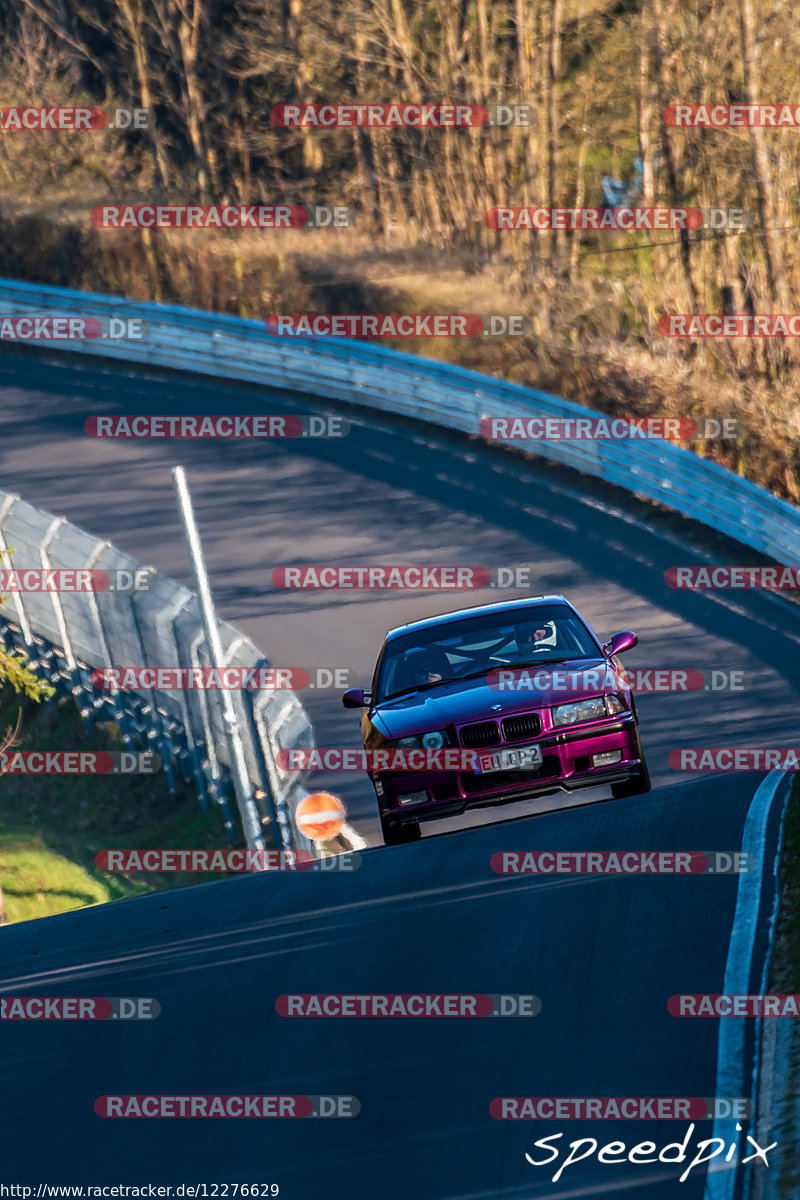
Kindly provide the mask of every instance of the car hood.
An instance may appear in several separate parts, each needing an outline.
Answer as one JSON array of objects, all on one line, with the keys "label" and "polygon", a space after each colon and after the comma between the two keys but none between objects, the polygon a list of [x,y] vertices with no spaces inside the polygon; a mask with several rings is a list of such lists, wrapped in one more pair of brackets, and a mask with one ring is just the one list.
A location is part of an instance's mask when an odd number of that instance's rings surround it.
[{"label": "car hood", "polygon": [[[527,671],[527,677],[520,681],[526,685],[518,690],[500,690],[496,681],[491,687],[486,676],[421,691],[382,702],[369,711],[370,721],[384,737],[393,739],[442,728],[452,723],[458,725],[490,719],[498,719],[507,715],[570,702],[615,690],[624,690],[607,659],[593,658],[527,668],[502,668]],[[553,685],[546,690],[535,690],[532,684],[545,671],[549,673],[562,672],[571,675],[588,671],[597,671],[598,683],[581,679],[573,681],[580,686],[565,686],[573,680],[552,680]]]}]

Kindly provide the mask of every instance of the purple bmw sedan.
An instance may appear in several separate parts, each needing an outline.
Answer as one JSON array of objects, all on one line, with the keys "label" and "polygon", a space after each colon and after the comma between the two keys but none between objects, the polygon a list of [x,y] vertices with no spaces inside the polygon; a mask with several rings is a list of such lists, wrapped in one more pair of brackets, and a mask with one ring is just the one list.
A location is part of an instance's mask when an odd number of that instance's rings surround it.
[{"label": "purple bmw sedan", "polygon": [[389,845],[418,839],[421,821],[556,792],[609,785],[615,798],[649,792],[651,784],[639,737],[635,700],[617,655],[637,644],[636,634],[623,630],[604,644],[564,596],[551,595],[467,608],[407,624],[390,631],[379,654],[370,693],[351,688],[342,697],[345,708],[362,708],[361,733],[380,812],[384,841]]}]

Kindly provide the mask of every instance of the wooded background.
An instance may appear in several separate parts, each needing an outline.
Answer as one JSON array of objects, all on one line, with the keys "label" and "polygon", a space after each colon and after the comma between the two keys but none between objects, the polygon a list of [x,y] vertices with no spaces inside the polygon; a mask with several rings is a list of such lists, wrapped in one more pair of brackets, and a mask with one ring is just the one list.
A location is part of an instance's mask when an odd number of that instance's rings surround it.
[{"label": "wooded background", "polygon": [[[736,443],[695,447],[799,503],[798,353],[792,340],[668,341],[655,330],[660,313],[790,313],[798,308],[797,218],[799,129],[673,129],[661,113],[669,103],[800,103],[800,25],[786,0],[620,0],[218,0],[0,0],[4,104],[89,104],[150,109],[150,128],[141,132],[0,134],[0,252],[8,275],[262,316],[280,310],[525,312],[532,320],[530,337],[495,345],[417,347],[620,414],[735,416],[744,430]],[[497,205],[600,205],[603,177],[635,181],[635,159],[642,160],[640,204],[741,207],[753,216],[746,231],[536,233],[490,230],[484,214]],[[86,215],[94,204],[155,199],[167,202],[348,204],[356,214],[353,230],[269,235],[93,230]],[[276,103],[392,102],[530,103],[538,117],[533,128],[300,130],[276,127],[269,116]]]}]

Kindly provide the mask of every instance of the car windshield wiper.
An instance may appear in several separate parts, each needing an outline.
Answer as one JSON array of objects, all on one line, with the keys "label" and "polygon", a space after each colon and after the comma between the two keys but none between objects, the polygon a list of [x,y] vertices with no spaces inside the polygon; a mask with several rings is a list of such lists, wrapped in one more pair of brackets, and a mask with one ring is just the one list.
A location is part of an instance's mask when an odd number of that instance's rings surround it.
[{"label": "car windshield wiper", "polygon": [[510,663],[508,665],[516,668],[521,667],[534,667],[545,663],[549,664],[556,663],[562,663],[576,660],[563,657],[541,657],[534,660]]},{"label": "car windshield wiper", "polygon": [[457,677],[453,682],[459,682],[485,676],[498,669],[495,667],[484,667],[480,669],[462,676]]},{"label": "car windshield wiper", "polygon": [[[384,697],[383,702],[422,691],[446,686],[460,682],[462,678],[469,678],[465,676],[463,677],[454,677],[447,679],[407,688]],[[477,674],[483,674],[482,671]]]}]

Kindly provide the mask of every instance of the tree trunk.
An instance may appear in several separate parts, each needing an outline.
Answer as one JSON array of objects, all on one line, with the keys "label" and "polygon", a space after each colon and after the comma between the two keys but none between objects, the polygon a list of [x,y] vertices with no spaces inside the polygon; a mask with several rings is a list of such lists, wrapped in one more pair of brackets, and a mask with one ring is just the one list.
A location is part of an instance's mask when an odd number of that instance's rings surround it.
[{"label": "tree trunk", "polygon": [[[559,169],[560,138],[559,85],[561,62],[561,29],[563,0],[552,0],[549,48],[548,95],[548,173],[549,203],[550,207],[557,207],[559,203],[560,180]],[[564,241],[564,231],[559,229],[551,233],[551,264],[556,272],[563,257]]]},{"label": "tree trunk", "polygon": [[[763,234],[763,244],[768,288],[772,305],[782,312],[786,311],[786,291],[781,250],[774,226],[775,214],[767,151],[763,131],[759,126],[753,125],[749,129],[756,188],[759,217]],[[756,51],[751,0],[739,0],[742,60],[747,105],[759,104],[759,90],[756,72]]]},{"label": "tree trunk", "polygon": [[[586,103],[584,102],[581,126],[581,141],[579,149],[574,207],[578,209],[583,207],[585,198],[585,162],[587,150],[589,128],[586,122]],[[574,279],[577,269],[579,256],[581,234],[579,228],[571,231],[571,238],[568,274],[568,278],[570,282]]]},{"label": "tree trunk", "polygon": [[[655,23],[655,43],[659,99],[659,106],[662,111],[670,103],[670,82],[668,54],[667,29],[671,10],[665,12],[663,0],[651,0]],[[661,142],[668,187],[670,205],[682,207],[682,190],[679,183],[677,163],[670,128],[662,119],[661,128]],[[684,228],[680,232],[681,261],[687,288],[691,313],[696,313],[698,309],[698,296],[692,268],[689,232]],[[697,346],[694,342],[688,351],[693,358],[696,353]]]},{"label": "tree trunk", "polygon": [[642,202],[645,207],[652,207],[654,203],[654,175],[653,158],[649,130],[651,114],[649,68],[649,55],[650,41],[648,25],[648,12],[646,4],[642,9],[641,17],[639,53],[638,127],[639,148],[642,167]]},{"label": "tree trunk", "polygon": [[144,28],[144,18],[140,4],[134,0],[119,0],[119,9],[126,27],[131,47],[139,90],[140,106],[149,111],[148,136],[152,142],[158,171],[160,185],[164,190],[170,186],[171,177],[165,147],[154,112],[154,102],[151,88]]}]

